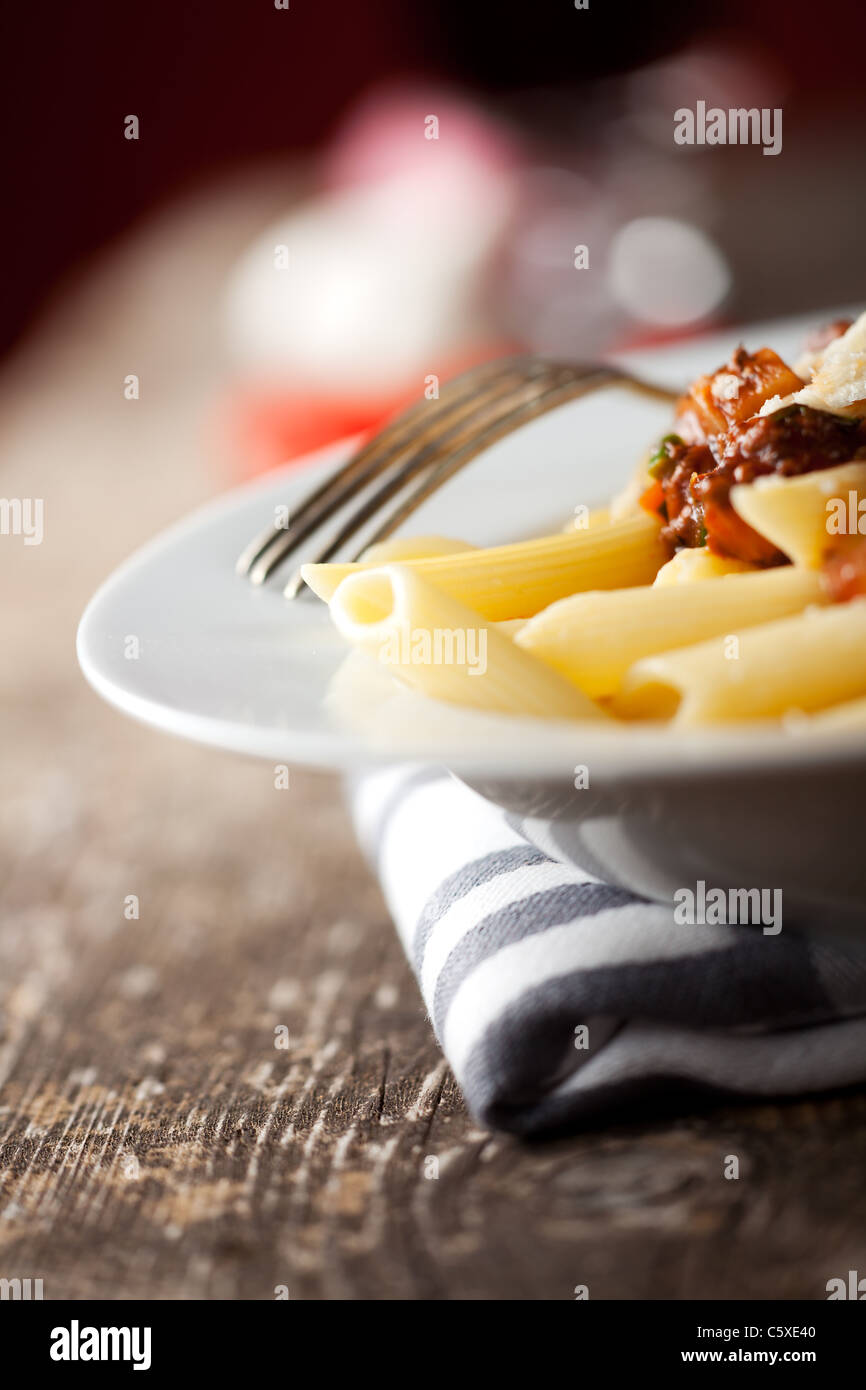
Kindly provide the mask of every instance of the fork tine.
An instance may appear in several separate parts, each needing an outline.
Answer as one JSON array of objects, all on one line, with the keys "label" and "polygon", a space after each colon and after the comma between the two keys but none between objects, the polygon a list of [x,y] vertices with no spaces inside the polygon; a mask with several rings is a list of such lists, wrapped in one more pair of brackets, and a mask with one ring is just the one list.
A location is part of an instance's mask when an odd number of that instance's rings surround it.
[{"label": "fork tine", "polygon": [[[489,442],[507,432],[512,426],[511,422],[523,420],[520,412],[547,398],[550,392],[563,386],[562,368],[545,363],[546,369],[536,373],[533,378],[523,377],[518,388],[503,394],[502,399],[484,402],[481,418],[471,417],[454,440],[455,429],[438,433],[422,452],[427,456],[427,475],[410,496],[417,499],[411,506],[407,500],[398,510],[392,526],[389,518],[375,533],[377,539],[389,534],[403,517],[409,514],[449,476],[478,453]],[[315,557],[312,563],[324,563],[333,557],[352,536],[394,496],[404,488],[418,472],[414,454],[401,469],[350,515],[337,533]],[[287,597],[294,598],[303,586],[299,568],[293,574],[284,591]],[[494,409],[492,425],[490,410],[491,405]]]},{"label": "fork tine", "polygon": [[606,374],[594,373],[581,381],[554,382],[539,396],[527,403],[515,407],[514,411],[500,418],[462,449],[433,468],[430,473],[385,519],[372,535],[366,540],[362,549],[351,557],[353,562],[360,560],[365,550],[374,544],[387,539],[408,516],[412,515],[421,503],[483,450],[499,440],[513,429],[560,404],[596,389],[608,380]]},{"label": "fork tine", "polygon": [[[405,428],[410,428],[415,418],[428,406],[424,400],[402,410],[373,438],[359,448],[344,465],[331,474],[306,497],[295,513],[296,524],[328,499],[330,494],[338,494],[343,484],[363,469],[390,439]],[[242,552],[236,567],[239,573],[247,573],[268,547],[278,540],[280,529],[272,525],[261,532]],[[480,364],[463,375],[466,379],[465,391],[470,389],[469,377],[475,374],[480,379],[485,373],[490,374],[502,370],[504,364],[500,360]],[[461,379],[457,379],[447,387],[458,385]],[[460,392],[453,392],[451,399],[456,399]]]},{"label": "fork tine", "polygon": [[[559,405],[607,385],[624,384],[638,391],[667,400],[675,399],[675,393],[648,383],[639,382],[612,365],[561,367],[554,379],[532,394],[528,400],[513,402],[506,412],[497,414],[489,424],[472,434],[464,444],[432,467],[427,475],[385,519],[352,560],[359,560],[368,546],[385,539],[431,495],[482,451],[521,425]],[[360,511],[349,518],[337,536],[315,556],[311,563],[326,563],[375,511],[398,490],[381,488]],[[284,591],[285,597],[294,598],[306,587],[299,569],[293,573]]]},{"label": "fork tine", "polygon": [[279,563],[324,520],[359,491],[405,450],[416,421],[435,413],[437,418],[454,413],[484,384],[489,384],[508,373],[519,371],[527,359],[516,357],[481,363],[445,385],[442,395],[432,408],[427,400],[420,401],[402,411],[371,440],[366,443],[340,468],[309,494],[295,513],[292,526],[287,529],[272,525],[257,535],[241,554],[236,566],[239,573],[247,573],[254,584],[263,582]]},{"label": "fork tine", "polygon": [[293,526],[288,530],[273,527],[260,554],[248,573],[252,583],[261,584],[302,542],[386,469],[399,461],[425,432],[417,424],[419,415],[425,417],[427,433],[476,410],[478,401],[510,389],[512,377],[518,379],[526,374],[526,369],[505,373],[500,366],[481,387],[475,381],[468,383],[450,399],[437,404],[432,411],[426,403],[413,407],[360,451],[338,475],[335,487],[333,478],[326,483],[320,505],[312,508],[306,502],[301,510],[307,515],[299,524],[297,514]]},{"label": "fork tine", "polygon": [[[564,385],[555,383],[528,405],[516,407],[514,412],[495,421],[489,429],[451,456],[432,468],[430,472],[366,539],[362,548],[350,558],[352,563],[358,562],[369,547],[388,538],[406,518],[414,513],[422,502],[481,452],[517,427],[557,406],[609,385],[622,385],[638,393],[667,402],[676,402],[679,393],[633,377],[611,364],[591,364],[587,366],[576,365]],[[295,596],[286,586],[285,594],[289,597]]]}]

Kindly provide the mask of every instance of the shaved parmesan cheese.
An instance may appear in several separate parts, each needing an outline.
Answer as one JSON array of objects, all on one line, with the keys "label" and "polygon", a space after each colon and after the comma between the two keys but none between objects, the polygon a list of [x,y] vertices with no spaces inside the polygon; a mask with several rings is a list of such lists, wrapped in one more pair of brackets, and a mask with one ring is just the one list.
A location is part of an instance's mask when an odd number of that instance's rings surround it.
[{"label": "shaved parmesan cheese", "polygon": [[721,371],[714,375],[711,389],[713,397],[718,401],[736,400],[742,385],[742,379],[734,374]]},{"label": "shaved parmesan cheese", "polygon": [[766,401],[760,410],[760,415],[769,415],[788,405],[799,404],[849,418],[866,417],[866,313],[863,313],[843,335],[835,339],[823,350],[811,381],[799,391],[783,398],[778,396]]}]

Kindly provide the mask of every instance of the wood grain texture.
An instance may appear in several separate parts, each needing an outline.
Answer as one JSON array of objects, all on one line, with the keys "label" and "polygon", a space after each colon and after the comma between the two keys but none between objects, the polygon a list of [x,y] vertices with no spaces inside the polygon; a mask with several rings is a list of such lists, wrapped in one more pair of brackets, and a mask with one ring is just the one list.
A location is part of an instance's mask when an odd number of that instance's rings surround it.
[{"label": "wood grain texture", "polygon": [[[442,1061],[380,896],[354,845],[335,781],[294,771],[287,792],[275,789],[273,768],[179,743],[121,719],[86,689],[73,660],[74,625],[93,587],[129,549],[213,489],[212,449],[201,444],[200,418],[216,389],[210,313],[223,264],[276,202],[272,186],[179,214],[116,257],[7,373],[0,392],[0,493],[46,497],[46,541],[37,550],[0,542],[3,591],[0,680],[4,762],[0,819],[0,1277],[43,1277],[46,1297],[271,1299],[281,1285],[296,1299],[572,1299],[575,1284],[588,1284],[591,1298],[823,1297],[827,1278],[865,1267],[866,1101],[861,1093],[619,1125],[532,1147],[477,1129]],[[166,333],[164,318],[182,286],[188,330]],[[120,395],[125,372],[140,371],[143,398],[132,407]],[[740,1180],[724,1180],[727,1154],[740,1156]],[[138,921],[123,916],[129,894],[140,898]],[[279,1027],[289,1030],[289,1048],[274,1046]]]}]

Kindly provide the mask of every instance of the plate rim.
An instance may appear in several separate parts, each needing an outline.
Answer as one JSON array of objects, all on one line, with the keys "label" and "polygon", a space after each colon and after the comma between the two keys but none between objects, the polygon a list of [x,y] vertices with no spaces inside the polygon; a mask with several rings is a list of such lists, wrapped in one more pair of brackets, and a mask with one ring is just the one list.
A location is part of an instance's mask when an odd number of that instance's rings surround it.
[{"label": "plate rim", "polygon": [[[504,782],[561,779],[573,764],[563,750],[581,747],[584,761],[591,761],[594,777],[607,781],[669,783],[707,775],[807,770],[866,760],[866,730],[811,730],[811,738],[768,721],[693,729],[632,725],[603,728],[594,723],[570,723],[460,711],[467,730],[499,727],[501,734],[520,732],[504,760],[502,750],[467,749],[464,735],[458,745],[425,750],[383,747],[348,730],[294,732],[182,710],[129,690],[108,678],[91,657],[88,637],[105,599],[115,588],[166,546],[235,510],[240,503],[302,481],[307,484],[346,457],[361,436],[354,435],[319,448],[205,501],[139,546],[100,583],[83,611],[76,633],[76,655],[86,681],[107,703],[139,722],[189,741],[230,752],[332,771],[428,762],[446,765],[459,777],[487,778]],[[726,342],[759,331],[791,331],[824,315],[799,314],[761,324],[736,326],[656,348],[615,355],[650,372],[671,351],[699,352],[724,336]]]}]

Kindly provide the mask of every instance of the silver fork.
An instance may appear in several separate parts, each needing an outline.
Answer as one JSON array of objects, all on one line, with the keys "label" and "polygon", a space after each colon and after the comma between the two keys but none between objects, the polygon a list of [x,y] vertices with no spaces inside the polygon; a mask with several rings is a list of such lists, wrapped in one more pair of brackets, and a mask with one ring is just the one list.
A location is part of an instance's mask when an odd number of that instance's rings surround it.
[{"label": "silver fork", "polygon": [[[400,413],[300,504],[287,528],[274,524],[254,538],[239,557],[236,570],[260,585],[312,535],[377,478],[382,480],[371,495],[353,509],[328,543],[313,558],[314,564],[328,561],[380,511],[384,519],[352,559],[359,559],[367,547],[390,536],[421,503],[486,448],[532,419],[564,403],[607,386],[618,385],[657,399],[673,402],[678,393],[643,380],[611,364],[571,364],[533,357],[514,357],[481,364],[445,383],[438,399],[421,401]],[[285,586],[285,595],[293,599],[305,586],[298,568]],[[401,492],[406,495],[388,511],[386,507]]]}]

